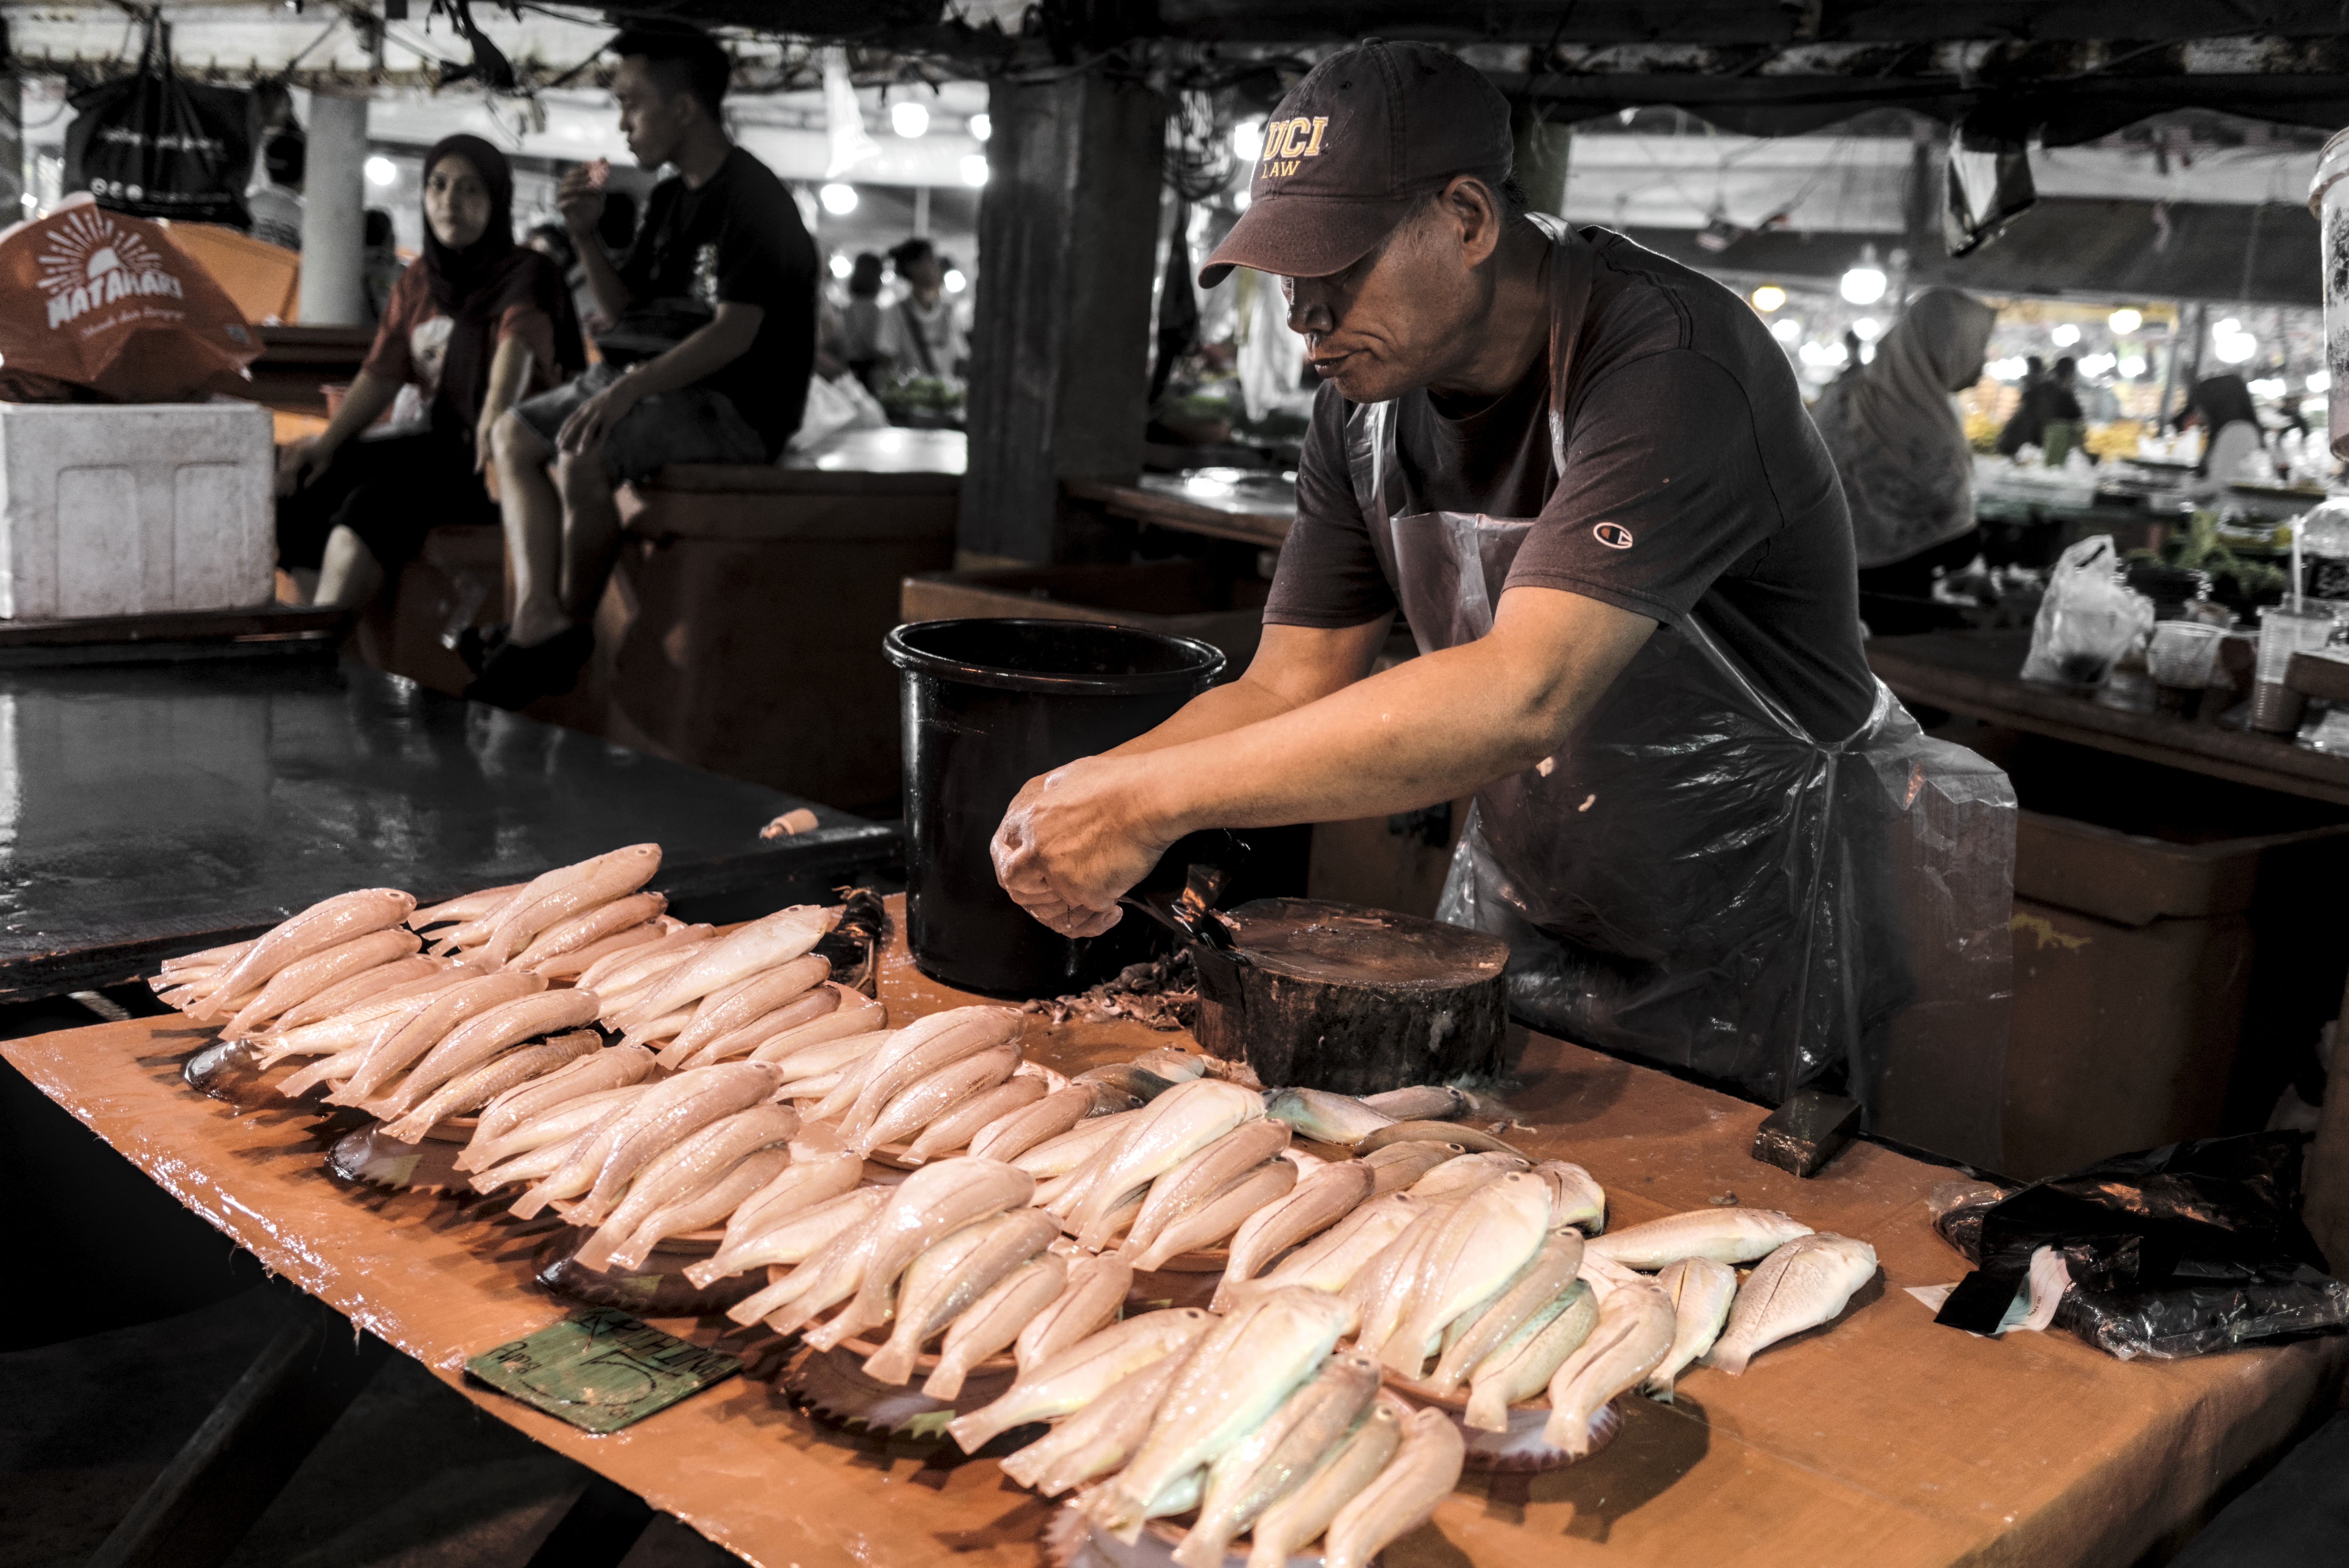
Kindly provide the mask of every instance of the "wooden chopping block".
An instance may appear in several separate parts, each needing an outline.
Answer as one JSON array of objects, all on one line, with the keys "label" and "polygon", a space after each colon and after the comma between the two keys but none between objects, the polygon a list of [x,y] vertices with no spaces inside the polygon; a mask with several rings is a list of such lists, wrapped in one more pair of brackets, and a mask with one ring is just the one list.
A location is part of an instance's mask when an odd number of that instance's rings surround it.
[{"label": "wooden chopping block", "polygon": [[1503,974],[1509,952],[1504,940],[1465,928],[1382,910],[1313,900],[1279,898],[1254,901],[1225,914],[1234,946],[1226,953],[1195,944],[1191,952],[1200,976],[1197,1039],[1213,1056],[1247,1061],[1263,1083],[1359,1095],[1501,1070],[1506,1016]]}]

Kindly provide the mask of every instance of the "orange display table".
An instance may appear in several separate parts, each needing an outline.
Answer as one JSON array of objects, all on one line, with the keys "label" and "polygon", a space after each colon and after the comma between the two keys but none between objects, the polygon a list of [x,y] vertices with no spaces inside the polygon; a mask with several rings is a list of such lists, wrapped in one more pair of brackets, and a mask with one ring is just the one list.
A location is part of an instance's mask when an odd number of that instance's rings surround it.
[{"label": "orange display table", "polygon": [[[2338,1337],[2173,1363],[2119,1363],[2060,1333],[1981,1340],[1939,1326],[1904,1287],[1951,1283],[1966,1266],[1930,1227],[1922,1199],[1949,1171],[1861,1143],[1807,1182],[1747,1158],[1761,1109],[1609,1057],[1535,1036],[1524,1042],[1518,1146],[1583,1163],[1606,1185],[1616,1226],[1726,1200],[1775,1209],[1874,1244],[1885,1271],[1837,1325],[1766,1351],[1743,1378],[1692,1369],[1671,1408],[1631,1398],[1623,1436],[1585,1464],[1539,1476],[1469,1474],[1427,1527],[1388,1550],[1388,1568],[1460,1563],[1557,1568],[1583,1564],[2126,1564],[2197,1525],[2225,1485],[2336,1399],[2349,1342]],[[241,1115],[183,1087],[179,1065],[210,1034],[171,1019],[139,1020],[0,1043],[25,1077],[266,1265],[426,1366],[483,1408],[765,1568],[957,1563],[1029,1566],[1052,1505],[1011,1485],[992,1463],[837,1432],[798,1412],[759,1375],[730,1380],[613,1436],[592,1437],[461,1378],[465,1358],[554,1322],[567,1309],[531,1284],[531,1253],[545,1229],[440,1199],[350,1190],[326,1174],[308,1116],[273,1109]],[[1034,1055],[1071,1071],[1169,1040],[1122,1022],[1058,1026],[1030,1037]],[[884,995],[898,1021],[968,1000],[922,977],[899,953],[885,974]],[[751,1357],[754,1375],[772,1368],[774,1342],[715,1319],[661,1326]]]}]

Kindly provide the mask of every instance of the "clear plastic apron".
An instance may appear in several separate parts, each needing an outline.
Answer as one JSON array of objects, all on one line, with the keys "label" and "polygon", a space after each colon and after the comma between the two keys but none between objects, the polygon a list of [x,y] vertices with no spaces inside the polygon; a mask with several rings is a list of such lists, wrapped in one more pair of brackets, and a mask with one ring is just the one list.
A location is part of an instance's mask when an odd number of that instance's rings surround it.
[{"label": "clear plastic apron", "polygon": [[[1677,626],[1660,626],[1562,748],[1537,767],[1480,789],[1444,893],[1440,917],[1501,934],[1512,944],[1511,1011],[1525,1022],[1567,1037],[1733,1083],[1770,1101],[1836,1071],[1868,1107],[1870,1130],[1991,1168],[1998,1167],[2015,802],[2005,775],[1971,751],[1927,738],[1880,682],[1868,722],[1842,741],[1815,740],[1706,627],[1702,607]],[[1348,428],[1351,480],[1381,562],[1423,654],[1481,639],[1531,521],[1445,512],[1404,513],[1391,403],[1355,408]],[[1588,298],[1591,253],[1570,238],[1553,251],[1550,420],[1556,467],[1565,472],[1571,346]]]}]

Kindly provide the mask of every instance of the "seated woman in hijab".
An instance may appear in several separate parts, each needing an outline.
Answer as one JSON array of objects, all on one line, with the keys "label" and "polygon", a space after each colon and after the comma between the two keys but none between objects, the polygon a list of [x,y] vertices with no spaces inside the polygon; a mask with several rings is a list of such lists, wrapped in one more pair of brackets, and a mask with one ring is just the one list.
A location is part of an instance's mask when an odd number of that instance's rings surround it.
[{"label": "seated woman in hijab", "polygon": [[2274,481],[2272,464],[2262,472],[2253,456],[2263,451],[2266,442],[2247,383],[2240,375],[2224,374],[2201,379],[2194,386],[2177,426],[2181,429],[2200,427],[2206,435],[2203,456],[2190,489],[2199,495],[2214,496],[2232,480],[2252,479]]},{"label": "seated woman in hijab", "polygon": [[[492,425],[513,402],[566,381],[584,367],[585,356],[571,295],[560,268],[537,250],[516,245],[511,230],[512,175],[503,155],[481,138],[456,134],[433,146],[425,162],[423,255],[402,272],[389,294],[373,347],[326,430],[282,451],[277,480],[279,563],[290,571],[318,570],[316,603],[362,604],[419,549],[429,530],[442,523],[500,523],[500,512],[482,484]],[[422,419],[381,435],[364,436],[405,387],[415,387]]]},{"label": "seated woman in hijab", "polygon": [[1956,289],[1930,288],[1920,293],[1878,345],[1874,361],[1827,387],[1813,408],[1814,418],[1838,469],[1851,514],[1861,591],[1915,598],[1930,597],[1936,570],[1961,568],[1974,557],[1980,542],[1972,493],[1973,457],[1952,394],[1976,384],[1982,375],[1996,310]]}]

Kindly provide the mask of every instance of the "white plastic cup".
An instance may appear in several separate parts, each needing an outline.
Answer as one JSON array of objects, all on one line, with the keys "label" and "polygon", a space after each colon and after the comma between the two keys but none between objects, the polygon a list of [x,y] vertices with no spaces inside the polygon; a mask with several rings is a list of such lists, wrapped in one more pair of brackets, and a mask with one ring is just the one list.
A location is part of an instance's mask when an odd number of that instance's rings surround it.
[{"label": "white plastic cup", "polygon": [[2251,727],[2269,733],[2286,733],[2297,730],[2306,705],[2304,696],[2287,687],[2283,683],[2292,655],[2325,647],[2334,627],[2334,618],[2329,606],[2310,606],[2297,611],[2280,603],[2262,612],[2256,663]]}]

